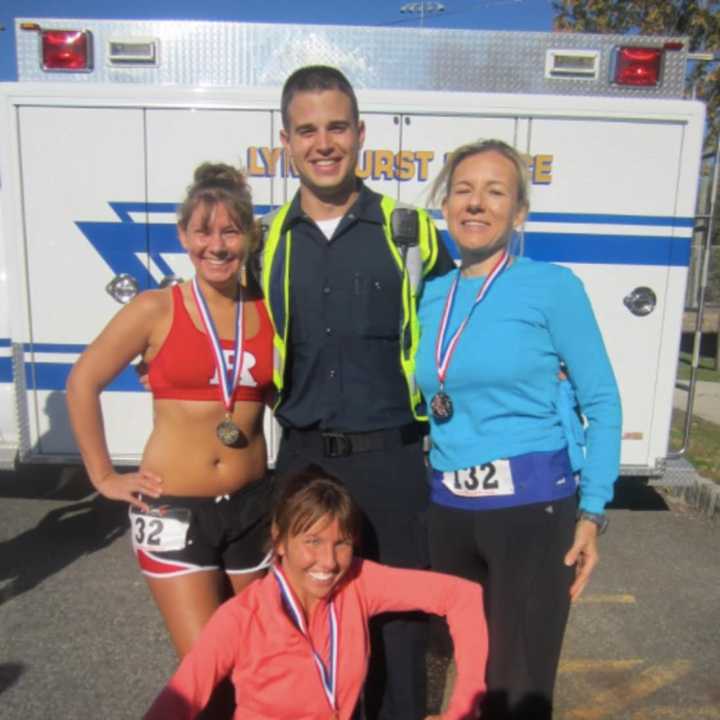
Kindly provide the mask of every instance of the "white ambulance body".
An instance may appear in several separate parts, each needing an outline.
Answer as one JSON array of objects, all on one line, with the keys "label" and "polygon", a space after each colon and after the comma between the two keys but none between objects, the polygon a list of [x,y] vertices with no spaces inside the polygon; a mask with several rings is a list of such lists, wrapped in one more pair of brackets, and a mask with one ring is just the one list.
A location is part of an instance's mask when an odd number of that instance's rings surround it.
[{"label": "white ambulance body", "polygon": [[[259,215],[291,198],[299,184],[279,146],[279,90],[286,75],[305,63],[326,63],[342,68],[356,87],[367,134],[358,169],[370,187],[409,203],[425,205],[428,187],[451,149],[478,138],[502,138],[528,155],[532,166],[531,210],[522,239],[527,256],[568,265],[586,284],[620,384],[624,415],[622,457],[623,473],[661,474],[666,456],[704,126],[704,106],[682,98],[687,51],[682,42],[634,37],[205,23],[37,20],[35,30],[17,29],[18,81],[0,86],[0,460],[6,467],[17,461],[67,462],[78,459],[64,404],[64,385],[73,361],[118,309],[135,282],[140,290],[191,276],[191,267],[176,239],[174,212],[195,167],[202,161],[223,161],[247,167]],[[151,401],[129,368],[102,396],[111,455],[118,464],[138,462],[151,424]],[[88,71],[54,72],[41,68],[42,29],[89,29],[94,58]],[[618,44],[659,49],[659,83],[647,87],[612,83]],[[265,424],[275,447],[277,431],[270,421]]]}]

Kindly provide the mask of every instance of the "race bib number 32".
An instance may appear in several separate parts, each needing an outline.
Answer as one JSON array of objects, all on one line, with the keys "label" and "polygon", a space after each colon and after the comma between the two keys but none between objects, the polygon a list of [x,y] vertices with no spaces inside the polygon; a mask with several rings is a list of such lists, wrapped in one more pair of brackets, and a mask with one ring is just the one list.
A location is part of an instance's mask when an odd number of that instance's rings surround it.
[{"label": "race bib number 32", "polygon": [[453,494],[462,497],[475,498],[513,495],[515,491],[510,464],[509,460],[498,460],[493,462],[460,470],[443,472],[442,481],[445,487]]},{"label": "race bib number 32", "polygon": [[190,513],[188,509],[164,507],[152,509],[150,513],[144,513],[136,508],[132,507],[129,514],[131,526],[133,549],[142,549],[148,551],[174,551],[184,549],[187,543],[187,537],[190,521]]}]

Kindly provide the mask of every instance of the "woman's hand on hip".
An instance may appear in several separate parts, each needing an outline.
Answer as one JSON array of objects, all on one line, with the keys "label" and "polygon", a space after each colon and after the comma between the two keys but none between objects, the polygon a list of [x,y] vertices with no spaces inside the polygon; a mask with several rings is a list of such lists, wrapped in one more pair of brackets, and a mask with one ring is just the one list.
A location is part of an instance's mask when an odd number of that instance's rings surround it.
[{"label": "woman's hand on hip", "polygon": [[575,601],[580,597],[599,559],[597,544],[597,525],[590,521],[580,519],[576,525],[574,543],[566,555],[564,561],[567,566],[575,565],[576,571],[575,579],[570,589],[571,600]]},{"label": "woman's hand on hip", "polygon": [[154,473],[142,469],[135,472],[125,473],[110,472],[95,484],[99,493],[108,499],[125,501],[145,512],[149,511],[149,506],[136,496],[140,494],[155,498],[159,497],[162,493],[162,478]]}]

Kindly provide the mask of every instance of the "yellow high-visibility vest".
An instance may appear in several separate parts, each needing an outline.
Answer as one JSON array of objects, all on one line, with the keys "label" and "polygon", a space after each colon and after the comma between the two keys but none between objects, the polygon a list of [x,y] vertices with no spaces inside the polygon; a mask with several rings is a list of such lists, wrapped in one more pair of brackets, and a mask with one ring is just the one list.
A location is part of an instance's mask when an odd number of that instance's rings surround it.
[{"label": "yellow high-visibility vest", "polygon": [[[392,198],[382,195],[381,206],[384,219],[383,227],[388,249],[402,274],[401,294],[402,304],[402,323],[399,329],[400,339],[400,366],[408,388],[408,396],[413,416],[419,420],[425,420],[426,416],[420,413],[422,398],[415,381],[415,357],[419,341],[419,325],[417,317],[417,299],[425,277],[435,265],[438,252],[438,240],[437,231],[429,215],[425,210],[417,208],[419,233],[417,244],[408,248],[404,259],[393,238],[391,222],[392,211],[400,205]],[[288,203],[263,218],[263,224],[266,229],[261,256],[261,285],[265,301],[273,327],[273,377],[277,392],[276,408],[282,402],[286,367],[288,335],[290,324],[290,304],[292,233],[288,228],[283,234],[282,229],[291,204]]]}]

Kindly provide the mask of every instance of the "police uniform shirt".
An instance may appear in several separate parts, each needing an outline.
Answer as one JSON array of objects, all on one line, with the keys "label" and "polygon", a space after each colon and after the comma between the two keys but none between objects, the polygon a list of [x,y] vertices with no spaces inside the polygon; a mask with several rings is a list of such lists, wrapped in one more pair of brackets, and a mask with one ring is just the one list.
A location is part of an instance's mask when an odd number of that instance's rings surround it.
[{"label": "police uniform shirt", "polygon": [[[299,192],[291,204],[283,229],[292,233],[290,280],[290,321],[286,388],[283,401],[276,414],[282,425],[297,428],[316,428],[348,432],[363,432],[403,426],[413,422],[407,385],[400,366],[399,330],[402,315],[401,274],[385,238],[380,195],[361,185],[359,195],[328,240],[312,219],[301,210]],[[440,240],[437,260],[431,274],[440,276],[455,266]]]}]

